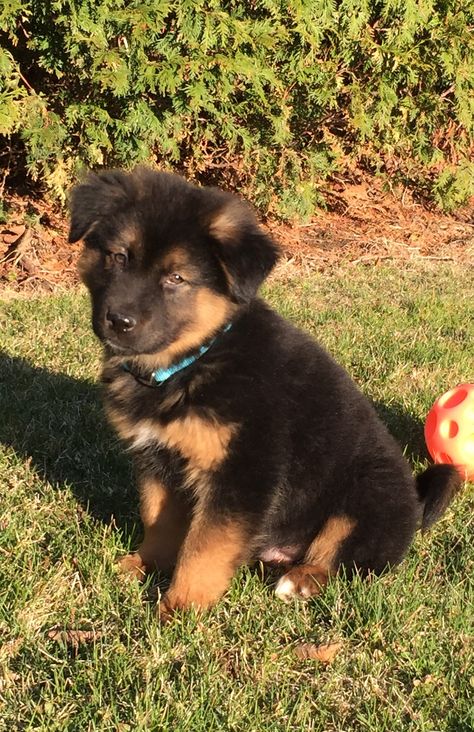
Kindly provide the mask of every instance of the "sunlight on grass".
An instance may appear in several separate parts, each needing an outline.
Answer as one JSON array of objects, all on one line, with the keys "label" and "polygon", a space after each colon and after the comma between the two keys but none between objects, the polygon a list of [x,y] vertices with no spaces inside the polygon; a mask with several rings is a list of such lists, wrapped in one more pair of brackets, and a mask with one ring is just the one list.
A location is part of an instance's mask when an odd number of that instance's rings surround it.
[{"label": "sunlight on grass", "polygon": [[[189,613],[162,630],[153,616],[157,590],[152,577],[143,588],[119,578],[113,560],[136,543],[140,530],[129,462],[104,420],[97,383],[101,352],[90,330],[87,299],[82,292],[65,296],[16,300],[0,305],[0,675],[0,729],[53,731],[243,730],[312,730],[324,732],[468,732],[474,728],[474,619],[473,489],[469,485],[430,534],[418,537],[405,562],[396,571],[371,581],[335,579],[322,596],[306,604],[280,604],[257,569],[243,569],[220,605],[204,617]],[[423,419],[436,396],[449,387],[473,378],[474,307],[471,272],[448,265],[405,269],[342,267],[303,279],[295,275],[273,280],[264,294],[281,313],[313,334],[345,365],[385,419],[418,469],[427,462],[422,436]],[[296,644],[340,642],[342,646],[330,665],[296,656]],[[74,643],[57,629],[82,632],[87,641]]]}]

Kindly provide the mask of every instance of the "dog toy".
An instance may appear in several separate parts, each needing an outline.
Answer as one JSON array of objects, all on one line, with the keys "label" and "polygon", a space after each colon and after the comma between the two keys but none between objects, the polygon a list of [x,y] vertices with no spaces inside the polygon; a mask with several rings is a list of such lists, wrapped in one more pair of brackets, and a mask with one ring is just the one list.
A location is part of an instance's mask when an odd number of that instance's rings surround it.
[{"label": "dog toy", "polygon": [[435,401],[427,417],[424,430],[426,445],[431,456],[435,463],[446,463],[455,465],[465,480],[474,480],[474,384],[463,383],[448,391]]}]

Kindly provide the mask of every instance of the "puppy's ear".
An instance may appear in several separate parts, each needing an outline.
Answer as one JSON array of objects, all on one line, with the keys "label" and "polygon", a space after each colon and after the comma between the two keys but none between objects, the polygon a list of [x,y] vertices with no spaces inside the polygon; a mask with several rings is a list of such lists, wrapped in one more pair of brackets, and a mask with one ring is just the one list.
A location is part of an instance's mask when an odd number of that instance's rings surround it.
[{"label": "puppy's ear", "polygon": [[254,214],[248,206],[230,194],[223,194],[221,205],[211,214],[209,224],[209,233],[215,244],[215,252],[220,262],[227,280],[232,298],[239,304],[247,303],[254,297],[260,285],[276,263],[279,255],[279,249],[269,236],[265,234],[258,224]]},{"label": "puppy's ear", "polygon": [[70,197],[70,204],[71,220],[68,241],[73,243],[86,236],[96,225],[100,221],[112,216],[117,212],[125,207],[130,200],[130,192],[127,184],[130,176],[120,171],[111,170],[95,174],[91,173],[82,183],[73,188]]}]

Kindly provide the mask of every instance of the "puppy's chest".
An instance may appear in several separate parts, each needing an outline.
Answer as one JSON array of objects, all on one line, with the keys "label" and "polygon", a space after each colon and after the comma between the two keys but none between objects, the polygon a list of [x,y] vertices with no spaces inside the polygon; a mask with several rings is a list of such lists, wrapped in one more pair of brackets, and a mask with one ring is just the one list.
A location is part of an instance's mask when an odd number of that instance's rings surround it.
[{"label": "puppy's chest", "polygon": [[188,461],[190,469],[207,472],[218,468],[227,458],[232,441],[238,431],[238,424],[222,421],[212,410],[195,409],[192,404],[185,409],[179,409],[179,416],[173,416],[173,411],[165,410],[166,404],[161,401],[160,394],[141,386],[135,387],[125,378],[120,377],[107,386],[105,403],[107,416],[121,438],[127,441],[132,451],[140,451],[146,448],[167,448],[177,452]]}]

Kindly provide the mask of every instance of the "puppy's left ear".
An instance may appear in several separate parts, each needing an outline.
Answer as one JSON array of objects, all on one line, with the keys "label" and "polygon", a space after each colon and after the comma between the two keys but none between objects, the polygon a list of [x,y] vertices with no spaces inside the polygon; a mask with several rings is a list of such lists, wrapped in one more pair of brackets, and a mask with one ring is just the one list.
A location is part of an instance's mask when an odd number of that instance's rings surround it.
[{"label": "puppy's left ear", "polygon": [[266,235],[260,227],[250,207],[235,197],[229,194],[223,194],[222,205],[211,214],[209,225],[209,233],[215,244],[215,252],[220,262],[229,285],[230,294],[236,303],[243,304],[249,302],[255,295],[259,287],[274,266],[279,256],[279,248],[270,237]]},{"label": "puppy's left ear", "polygon": [[69,204],[71,217],[68,241],[74,243],[89,234],[99,222],[112,218],[117,212],[124,209],[131,197],[129,189],[133,180],[132,176],[118,170],[111,170],[98,173],[90,173],[83,182],[75,186],[71,191]]}]

